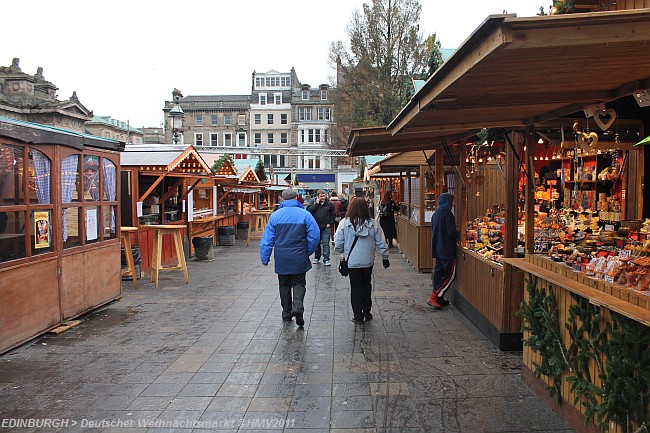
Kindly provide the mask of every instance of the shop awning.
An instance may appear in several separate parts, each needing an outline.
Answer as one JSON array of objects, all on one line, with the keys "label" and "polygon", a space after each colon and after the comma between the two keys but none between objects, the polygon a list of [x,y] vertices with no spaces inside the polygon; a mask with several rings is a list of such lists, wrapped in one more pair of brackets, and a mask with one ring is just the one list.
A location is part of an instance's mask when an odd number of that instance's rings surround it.
[{"label": "shop awning", "polygon": [[387,157],[372,166],[371,170],[379,167],[379,170],[376,170],[375,173],[382,172],[396,172],[403,171],[424,165],[434,165],[436,161],[430,161],[435,153],[435,150],[421,150],[419,151],[415,151],[398,153]]},{"label": "shop awning", "polygon": [[385,127],[374,127],[372,128],[365,128],[353,129],[350,133],[348,141],[348,151],[351,156],[373,155],[377,155],[395,152],[405,152],[424,149],[434,149],[440,142],[454,142],[476,134],[481,128],[468,130],[464,129],[454,131],[443,129],[437,130],[433,128],[417,131],[405,131],[396,135],[392,135],[390,131]]},{"label": "shop awning", "polygon": [[[435,138],[447,131],[457,133],[461,130],[498,127],[519,128],[577,112],[590,105],[612,101],[650,87],[650,9],[629,10],[517,18],[513,15],[490,16],[436,72],[414,96],[388,127],[393,135],[409,135],[424,132]],[[388,143],[376,150],[402,150]],[[422,143],[420,148],[426,148],[427,143]]]}]

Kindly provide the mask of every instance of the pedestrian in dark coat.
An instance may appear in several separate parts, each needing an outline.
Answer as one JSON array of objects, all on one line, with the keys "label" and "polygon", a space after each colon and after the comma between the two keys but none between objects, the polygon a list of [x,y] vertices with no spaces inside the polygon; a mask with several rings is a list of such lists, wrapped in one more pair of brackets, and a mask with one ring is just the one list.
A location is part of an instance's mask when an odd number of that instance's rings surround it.
[{"label": "pedestrian in dark coat", "polygon": [[397,239],[397,234],[395,220],[395,214],[398,210],[398,206],[392,198],[392,192],[388,190],[380,204],[380,225],[386,238],[386,241],[389,247],[393,247],[393,239]]},{"label": "pedestrian in dark coat", "polygon": [[323,257],[323,264],[326,266],[331,266],[330,255],[330,231],[329,227],[335,223],[335,209],[328,199],[324,190],[318,190],[317,195],[312,204],[307,207],[307,211],[311,213],[316,221],[320,229],[320,242],[316,249],[314,258],[312,263],[316,265],[319,261],[322,254]]},{"label": "pedestrian in dark coat", "polygon": [[275,265],[275,272],[278,276],[280,297],[283,310],[282,319],[289,323],[295,315],[297,325],[304,326],[304,309],[303,302],[306,290],[306,272],[312,267],[309,258],[314,251],[320,239],[320,230],[312,215],[303,208],[302,204],[298,202],[296,190],[286,189],[281,193],[284,200],[276,211],[272,213],[264,231],[260,243],[260,258],[263,265],[268,265],[272,251],[274,251]]},{"label": "pedestrian in dark coat", "polygon": [[439,310],[449,302],[443,297],[451,286],[456,276],[456,245],[458,238],[458,233],[455,222],[455,218],[452,212],[452,207],[454,199],[454,195],[449,193],[442,193],[438,199],[438,206],[432,216],[431,221],[432,241],[431,239],[432,256],[435,260],[436,264],[433,276],[433,290],[427,304]]}]

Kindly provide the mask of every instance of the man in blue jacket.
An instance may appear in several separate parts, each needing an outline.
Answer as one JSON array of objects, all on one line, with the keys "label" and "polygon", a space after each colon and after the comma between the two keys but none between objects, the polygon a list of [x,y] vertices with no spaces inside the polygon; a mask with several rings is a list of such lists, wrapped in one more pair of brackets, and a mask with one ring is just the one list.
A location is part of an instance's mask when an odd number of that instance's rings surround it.
[{"label": "man in blue jacket", "polygon": [[449,303],[444,297],[445,294],[452,284],[456,276],[456,244],[458,237],[454,216],[452,212],[452,207],[454,199],[454,195],[449,193],[442,193],[438,200],[438,206],[431,218],[431,226],[432,238],[431,242],[432,252],[432,256],[436,261],[435,270],[433,276],[433,289],[427,304],[438,310]]},{"label": "man in blue jacket", "polygon": [[320,240],[320,230],[314,218],[296,199],[298,195],[294,189],[286,189],[281,193],[284,200],[270,218],[263,233],[260,245],[260,258],[263,265],[268,266],[272,250],[274,250],[275,272],[278,276],[280,297],[283,310],[282,317],[285,322],[290,322],[295,315],[297,326],[304,326],[304,309],[303,302],[306,290],[306,272],[312,267],[309,258],[314,252]]}]

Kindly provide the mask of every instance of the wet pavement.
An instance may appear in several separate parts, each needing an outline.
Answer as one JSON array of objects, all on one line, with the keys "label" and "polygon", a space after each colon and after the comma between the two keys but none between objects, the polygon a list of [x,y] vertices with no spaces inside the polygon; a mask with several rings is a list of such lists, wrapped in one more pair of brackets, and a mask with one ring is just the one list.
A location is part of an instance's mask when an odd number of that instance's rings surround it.
[{"label": "wet pavement", "polygon": [[520,375],[521,352],[500,352],[451,305],[442,311],[431,310],[425,303],[430,291],[430,274],[417,274],[395,248],[391,248],[391,268],[384,270],[378,257],[373,276],[373,320],[360,325],[352,322],[348,280],[339,275],[335,266],[316,265],[307,275],[304,329],[282,321],[277,278],[271,266],[260,266],[257,242],[247,247],[239,239],[235,247],[216,247],[214,262],[188,261],[190,284],[184,285],[181,272],[161,272],[159,290],[143,277],[138,291],[125,279],[122,299],[82,318],[81,324],[58,335],[45,335],[0,357],[0,432],[211,432],[278,432],[385,433],[572,432],[567,425],[521,382]]}]

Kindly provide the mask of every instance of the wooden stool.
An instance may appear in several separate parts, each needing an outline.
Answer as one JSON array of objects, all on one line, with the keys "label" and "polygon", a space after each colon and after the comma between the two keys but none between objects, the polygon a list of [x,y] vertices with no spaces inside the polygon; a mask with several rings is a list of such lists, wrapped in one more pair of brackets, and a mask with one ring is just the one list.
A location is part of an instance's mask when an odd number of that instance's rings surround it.
[{"label": "wooden stool", "polygon": [[138,289],[138,275],[136,275],[134,260],[132,252],[132,248],[129,233],[137,232],[137,227],[121,227],[121,241],[124,246],[125,252],[126,262],[127,260],[128,271],[122,272],[122,276],[131,276],[132,278],[135,289]]},{"label": "wooden stool", "polygon": [[[186,284],[189,284],[189,280],[181,236],[181,230],[186,226],[178,225],[152,225],[154,232],[152,258],[151,282],[155,282],[155,287],[158,288],[158,279],[159,271],[164,270],[183,270]],[[168,267],[162,267],[161,259],[162,253],[162,240],[164,234],[171,234],[173,237],[178,262],[178,266]]]},{"label": "wooden stool", "polygon": [[249,241],[253,239],[261,240],[263,232],[266,226],[267,220],[267,212],[259,211],[253,211],[249,212],[250,218],[249,229],[247,237],[247,246],[249,245]]}]

